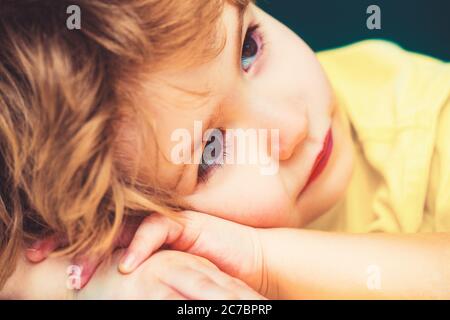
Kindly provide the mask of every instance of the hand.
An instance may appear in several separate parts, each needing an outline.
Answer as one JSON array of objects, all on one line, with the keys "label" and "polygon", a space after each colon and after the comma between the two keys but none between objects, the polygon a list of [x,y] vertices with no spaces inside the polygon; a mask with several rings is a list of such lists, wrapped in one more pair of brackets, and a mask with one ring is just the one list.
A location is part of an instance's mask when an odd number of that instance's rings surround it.
[{"label": "hand", "polygon": [[[116,242],[116,247],[129,247],[120,262],[119,269],[122,273],[128,274],[132,272],[154,252],[164,245],[173,249],[183,251],[206,258],[215,264],[223,271],[234,277],[241,279],[263,295],[267,293],[269,284],[267,269],[264,265],[263,253],[259,239],[259,230],[202,213],[190,211],[186,211],[179,214],[178,221],[156,213],[152,214],[141,221],[126,224],[120,237]],[[37,262],[45,258],[61,241],[55,237],[51,237],[39,242],[39,246],[34,245],[32,251],[27,252],[28,259]],[[82,286],[86,284],[99,262],[98,258],[90,258],[78,259],[78,263],[83,266]]]},{"label": "hand", "polygon": [[[40,263],[46,259],[53,252],[57,249],[64,247],[67,243],[66,238],[54,234],[34,242],[25,251],[25,256],[28,261],[35,264]],[[82,272],[80,280],[81,289],[86,285],[98,266],[105,258],[101,256],[94,256],[91,254],[79,254],[71,259],[71,264],[80,266],[82,268]],[[113,246],[114,249],[125,248],[128,246],[132,239],[143,218],[137,217],[127,217],[122,226],[120,234],[115,240]]]},{"label": "hand", "polygon": [[124,275],[117,272],[117,264],[121,254],[120,252],[115,253],[111,263],[100,265],[95,274],[86,286],[77,295],[77,299],[168,299],[172,300],[185,299],[225,299],[244,299],[257,300],[265,298],[255,292],[244,283],[222,272],[210,262],[205,259],[181,252],[168,250],[155,253],[141,265],[131,275]]},{"label": "hand", "polygon": [[137,229],[119,266],[120,271],[126,274],[132,272],[154,252],[164,245],[176,250],[184,251],[208,259],[225,272],[244,281],[264,296],[268,289],[267,269],[264,265],[263,251],[259,239],[259,230],[199,212],[186,211],[180,213],[178,221],[160,214],[154,214],[144,219]]}]

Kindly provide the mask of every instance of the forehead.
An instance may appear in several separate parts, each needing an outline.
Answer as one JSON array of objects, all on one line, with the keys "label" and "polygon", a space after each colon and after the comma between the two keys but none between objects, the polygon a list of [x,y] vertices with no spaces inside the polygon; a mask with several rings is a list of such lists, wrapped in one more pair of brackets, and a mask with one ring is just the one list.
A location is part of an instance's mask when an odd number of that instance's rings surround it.
[{"label": "forehead", "polygon": [[[179,89],[180,93],[185,93],[192,96],[202,96],[213,89],[216,85],[218,75],[223,76],[223,71],[229,70],[232,56],[240,53],[240,47],[236,48],[239,35],[237,30],[242,12],[236,6],[225,5],[222,11],[222,15],[218,18],[217,25],[215,29],[215,40],[204,39],[205,44],[201,45],[207,48],[197,59],[188,53],[185,54],[193,63],[184,65],[179,65],[176,56],[171,62],[168,68],[163,71],[156,74],[153,81],[165,87],[165,89]],[[172,94],[167,95],[168,99],[177,92],[167,92]]]},{"label": "forehead", "polygon": [[238,31],[240,12],[237,7],[229,5],[225,5],[221,17],[219,18],[217,32],[218,42],[221,43],[221,50],[217,55],[210,59],[204,59],[202,63],[197,64],[178,69],[174,68],[155,74],[150,83],[148,92],[153,96],[151,107],[160,114],[169,113],[173,116],[175,111],[180,113],[180,117],[185,117],[187,113],[197,115],[199,111],[209,109],[216,106],[214,102],[222,97],[234,82],[240,68],[240,46],[241,30]]},{"label": "forehead", "polygon": [[[237,33],[239,14],[239,9],[231,5],[225,5],[221,16],[218,21],[217,35],[223,45],[218,55],[199,64],[195,64],[178,69],[174,67],[177,62],[176,60],[171,68],[152,74],[150,79],[146,82],[137,102],[146,121],[143,125],[148,131],[145,140],[145,146],[140,156],[146,158],[139,161],[142,179],[156,180],[159,185],[172,189],[180,182],[178,178],[181,172],[185,169],[183,165],[175,165],[171,160],[171,151],[177,142],[171,141],[172,133],[179,128],[187,129],[194,138],[194,121],[202,121],[205,131],[219,115],[221,102],[227,95],[231,89],[238,71],[238,61],[236,61],[236,49],[240,51],[240,47],[236,47],[241,30]],[[193,141],[193,150],[195,141]]]}]

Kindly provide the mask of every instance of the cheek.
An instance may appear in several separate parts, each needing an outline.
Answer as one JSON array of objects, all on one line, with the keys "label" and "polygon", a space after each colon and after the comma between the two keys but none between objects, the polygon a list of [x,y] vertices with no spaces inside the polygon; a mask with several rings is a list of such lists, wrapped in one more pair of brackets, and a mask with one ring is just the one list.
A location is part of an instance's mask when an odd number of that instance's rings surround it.
[{"label": "cheek", "polygon": [[193,206],[195,210],[199,211],[242,224],[257,227],[275,227],[286,226],[289,220],[290,202],[286,192],[278,176],[262,176],[259,171],[246,168],[234,168],[228,172],[215,174],[213,178],[196,193],[187,197],[186,200]]},{"label": "cheek", "polygon": [[278,84],[277,92],[290,95],[295,94],[302,98],[306,103],[314,107],[315,112],[328,112],[332,92],[327,78],[315,54],[311,49],[300,37],[287,27],[278,21],[266,14],[262,13],[262,18],[266,27],[266,31],[269,43],[267,47],[267,62],[265,70],[264,77],[267,86],[272,88]]}]

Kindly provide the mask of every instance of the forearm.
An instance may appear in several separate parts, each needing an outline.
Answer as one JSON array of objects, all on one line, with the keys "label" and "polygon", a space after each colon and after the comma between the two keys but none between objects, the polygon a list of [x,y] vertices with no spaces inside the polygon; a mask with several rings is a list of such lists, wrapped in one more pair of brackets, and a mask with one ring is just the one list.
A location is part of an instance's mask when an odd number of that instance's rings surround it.
[{"label": "forearm", "polygon": [[403,298],[407,299],[426,298],[450,298],[450,235],[440,234],[395,235],[381,234],[343,234],[287,229],[269,229],[260,231],[260,235],[269,290],[268,295],[276,298],[313,299],[329,299],[352,298],[360,299],[381,298]]}]

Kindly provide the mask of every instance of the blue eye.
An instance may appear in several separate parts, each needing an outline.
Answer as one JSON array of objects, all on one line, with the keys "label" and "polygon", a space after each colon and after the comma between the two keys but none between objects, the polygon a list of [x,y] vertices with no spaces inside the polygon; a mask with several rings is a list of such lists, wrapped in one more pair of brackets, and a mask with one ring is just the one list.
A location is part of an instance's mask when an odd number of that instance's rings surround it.
[{"label": "blue eye", "polygon": [[241,57],[241,66],[244,71],[248,71],[255,61],[257,57],[259,50],[259,46],[254,36],[254,33],[258,27],[259,26],[254,26],[250,28],[249,28],[245,37],[242,50]]},{"label": "blue eye", "polygon": [[213,129],[213,130],[207,141],[202,154],[201,163],[199,164],[197,176],[199,181],[203,182],[207,181],[209,176],[213,169],[222,166],[227,153],[226,152],[225,133],[220,129]]}]

